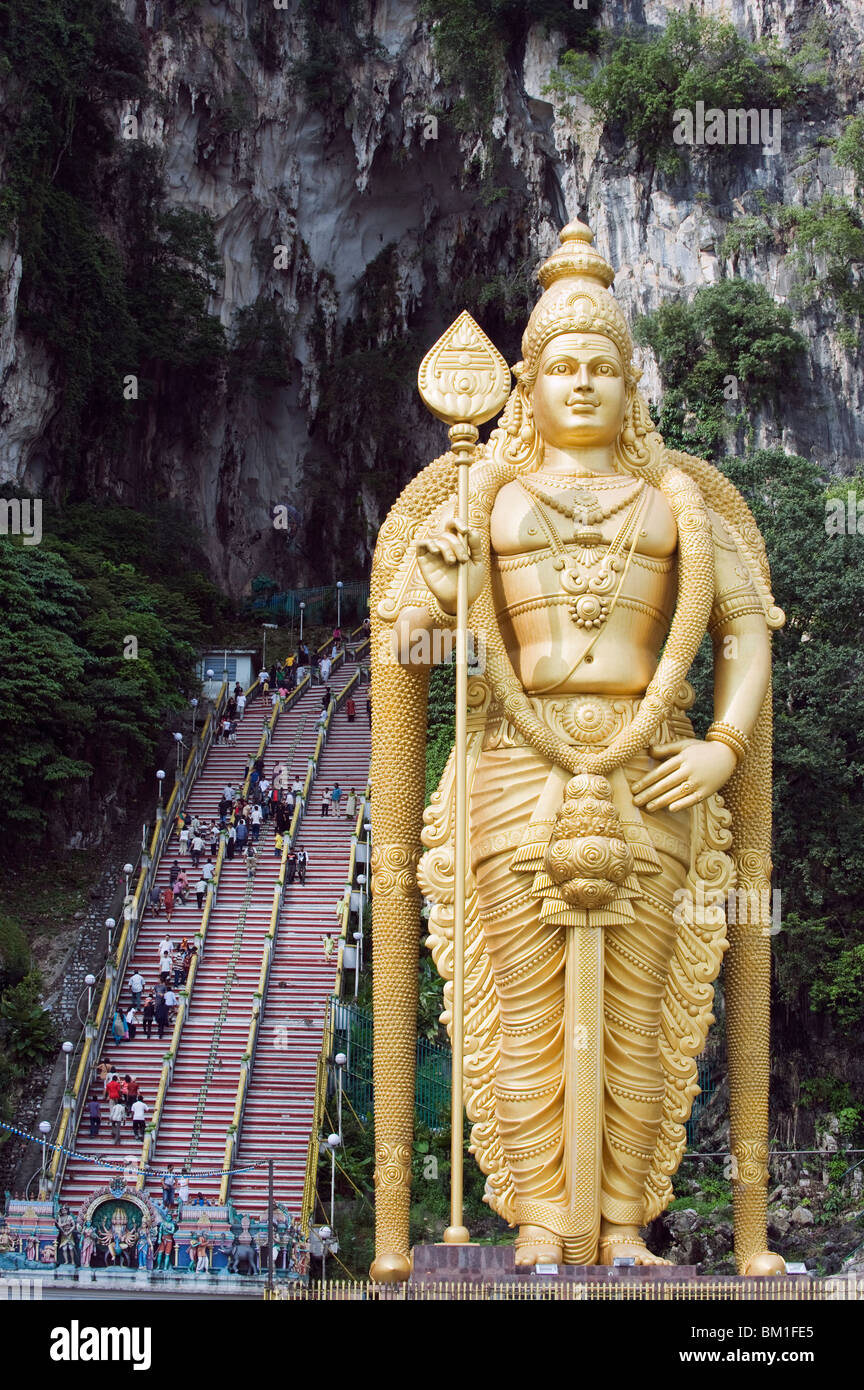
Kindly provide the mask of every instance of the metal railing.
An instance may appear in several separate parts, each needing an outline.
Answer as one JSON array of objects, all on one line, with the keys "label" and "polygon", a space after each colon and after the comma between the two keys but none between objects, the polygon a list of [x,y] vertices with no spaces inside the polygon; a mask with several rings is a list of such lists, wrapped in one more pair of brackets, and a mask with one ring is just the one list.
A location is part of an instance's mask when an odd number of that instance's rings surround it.
[{"label": "metal railing", "polygon": [[[315,1101],[307,1155],[307,1161],[300,1220],[304,1233],[308,1232],[314,1209],[316,1191],[320,1135],[326,1102],[329,1058],[334,1054],[335,1020],[343,983],[343,959],[351,908],[351,892],[357,860],[357,848],[366,826],[365,808],[369,797],[369,784],[361,800],[351,844],[348,880],[340,914],[341,930],[339,939],[337,968],[333,995],[329,1002],[325,1020],[321,1051],[317,1060]],[[356,673],[345,693],[358,677]]]},{"label": "metal railing", "polygon": [[[179,1000],[169,1050],[165,1055],[151,1118],[146,1128],[139,1165],[138,1189],[142,1191],[145,1181],[144,1172],[155,1151],[165,1098],[171,1081],[184,1026],[189,1013],[194,982],[203,953],[210,919],[218,894],[218,887],[225,856],[225,840],[220,843],[215,865],[212,886],[209,890],[199,930],[195,937],[196,951],[191,963],[185,985],[179,992]],[[264,726],[257,754],[249,760],[249,767],[240,795],[247,798],[255,759],[264,755],[279,717],[297,701],[308,685],[308,676],[283,701],[277,702]],[[248,691],[250,697],[260,683],[257,679]]]},{"label": "metal railing", "polygon": [[[227,1202],[230,1185],[230,1170],[240,1142],[245,1103],[257,1042],[260,1019],[264,1008],[271,961],[282,908],[287,857],[295,842],[330,726],[333,717],[340,704],[346,699],[359,678],[356,671],[343,688],[335,695],[326,712],[326,718],[319,730],[313,754],[309,761],[302,794],[295,808],[288,835],[284,842],[279,874],[274,889],[274,898],[270,923],[265,937],[258,989],[253,997],[253,1004],[246,1049],[242,1062],[232,1122],[226,1137],[224,1171],[219,1202]],[[336,659],[337,663],[344,659],[344,647]],[[352,845],[352,864],[354,850]]]},{"label": "metal railing", "polygon": [[216,723],[227,701],[227,686],[224,682],[202,728],[200,737],[190,752],[165,807],[158,805],[156,824],[148,849],[142,848],[138,880],[132,902],[124,911],[124,921],[114,950],[106,963],[104,981],[95,1014],[87,1023],[72,1060],[74,1075],[73,1084],[64,1091],[62,1106],[49,1138],[56,1147],[48,1172],[49,1189],[56,1197],[65,1169],[68,1149],[73,1148],[81,1113],[80,1099],[88,1094],[94,1070],[114,1014],[128,962],[135,947],[140,922],[147,905],[163,849],[170,838],[174,819],[184,808],[188,795],[212,742]]},{"label": "metal railing", "polygon": [[[346,1053],[350,1061],[343,1083],[345,1091],[359,1115],[371,1113],[373,1106],[373,1013],[354,1004],[339,1004],[335,1010],[333,1049]],[[416,1044],[415,1103],[415,1120],[432,1130],[449,1124],[452,1059],[451,1048],[418,1036]]]}]

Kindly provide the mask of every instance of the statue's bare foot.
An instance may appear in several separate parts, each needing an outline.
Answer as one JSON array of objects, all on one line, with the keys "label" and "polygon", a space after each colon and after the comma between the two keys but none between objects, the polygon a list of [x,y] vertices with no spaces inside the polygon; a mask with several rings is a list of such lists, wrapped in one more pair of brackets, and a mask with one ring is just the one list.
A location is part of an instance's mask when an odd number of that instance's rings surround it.
[{"label": "statue's bare foot", "polygon": [[539,1263],[559,1264],[563,1263],[563,1245],[560,1238],[545,1228],[531,1225],[523,1225],[519,1229],[516,1245],[515,1262],[517,1266],[533,1266]]},{"label": "statue's bare foot", "polygon": [[633,1258],[637,1265],[668,1265],[672,1263],[652,1253],[639,1236],[622,1231],[616,1235],[613,1230],[600,1238],[598,1252],[598,1264],[612,1266],[616,1258]]}]

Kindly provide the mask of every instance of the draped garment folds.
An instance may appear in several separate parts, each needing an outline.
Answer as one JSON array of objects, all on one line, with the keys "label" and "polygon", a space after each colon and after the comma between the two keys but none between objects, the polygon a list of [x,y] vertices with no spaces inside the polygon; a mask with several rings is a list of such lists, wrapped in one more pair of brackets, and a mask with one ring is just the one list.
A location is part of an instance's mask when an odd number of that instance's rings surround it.
[{"label": "draped garment folds", "polygon": [[[466,927],[466,1098],[475,1156],[487,1175],[487,1202],[513,1224],[541,1226],[561,1237],[568,1263],[594,1262],[601,1216],[614,1223],[642,1224],[664,1207],[696,1087],[694,1058],[702,1049],[711,1016],[712,986],[726,945],[724,914],[714,906],[733,882],[728,813],[716,795],[692,810],[648,812],[634,804],[631,786],[656,764],[644,751],[609,776],[612,797],[634,867],[612,902],[596,912],[570,908],[544,870],[544,858],[571,775],[542,756],[497,712],[483,680],[471,681],[469,736],[469,840],[471,848]],[[432,904],[429,942],[444,979],[452,977],[452,892],[453,760],[427,813],[419,881]],[[532,698],[533,709],[553,733],[570,744],[599,752],[636,715],[639,698],[560,695]],[[685,711],[693,692],[685,685],[680,704],[657,733],[657,743],[694,735]]]}]

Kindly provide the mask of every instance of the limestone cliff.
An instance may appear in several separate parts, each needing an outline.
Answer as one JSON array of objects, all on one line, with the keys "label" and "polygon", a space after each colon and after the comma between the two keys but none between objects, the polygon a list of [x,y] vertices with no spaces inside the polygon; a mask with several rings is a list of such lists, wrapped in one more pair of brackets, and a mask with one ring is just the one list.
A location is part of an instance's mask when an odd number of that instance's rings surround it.
[{"label": "limestone cliff", "polygon": [[[616,290],[631,318],[733,273],[766,286],[779,303],[789,300],[794,276],[786,248],[768,239],[724,255],[722,241],[734,218],[758,212],[758,192],[777,205],[813,204],[827,192],[854,198],[854,174],[836,162],[830,142],[853,111],[860,79],[864,0],[815,5],[812,0],[705,0],[701,12],[731,20],[746,38],[772,37],[792,52],[818,17],[832,80],[818,102],[784,119],[782,152],[745,151],[731,164],[694,151],[677,176],[664,176],[591,120],[584,104],[553,97],[548,83],[568,40],[531,13],[493,71],[492,99],[473,127],[457,71],[442,79],[432,23],[412,0],[268,4],[262,0],[169,4],[167,0],[127,0],[125,15],[143,46],[145,91],[107,104],[116,148],[99,154],[94,180],[100,226],[124,254],[133,185],[118,172],[130,146],[156,157],[164,183],[163,206],[211,215],[218,264],[208,308],[225,330],[224,350],[199,357],[196,371],[156,372],[154,388],[136,401],[117,399],[118,430],[84,431],[74,450],[62,446],[64,371],[32,312],[20,318],[18,295],[29,251],[12,230],[0,253],[0,481],[18,483],[50,499],[85,492],[146,507],[149,497],[172,498],[201,530],[218,575],[236,593],[261,571],[286,584],[362,575],[382,515],[404,481],[443,447],[443,431],[422,410],[411,385],[421,354],[461,307],[470,309],[515,362],[520,324],[533,297],[532,272],[565,220],[581,214],[594,228],[600,249],[618,268]],[[849,472],[864,453],[864,397],[859,346],[838,337],[834,305],[822,294],[795,313],[809,350],[777,410],[757,411],[748,443],[776,443]],[[611,32],[627,24],[662,26],[681,5],[622,0],[595,8],[597,26]],[[295,507],[302,518],[295,538],[273,526],[273,508],[282,502]],[[646,350],[644,386],[655,401],[662,392],[656,364]]]}]

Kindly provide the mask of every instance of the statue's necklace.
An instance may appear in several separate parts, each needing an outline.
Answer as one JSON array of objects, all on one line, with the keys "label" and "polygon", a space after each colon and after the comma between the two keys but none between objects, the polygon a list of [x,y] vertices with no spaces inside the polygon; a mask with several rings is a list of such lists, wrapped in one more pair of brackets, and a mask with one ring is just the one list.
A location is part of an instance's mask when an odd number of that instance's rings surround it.
[{"label": "statue's necklace", "polygon": [[[572,621],[582,629],[594,629],[594,640],[614,610],[630,565],[638,536],[638,528],[647,500],[642,479],[621,504],[632,502],[631,509],[606,551],[602,564],[595,574],[589,576],[579,571],[585,569],[592,542],[602,541],[602,537],[592,532],[577,533],[576,541],[583,541],[582,561],[569,554],[543,504],[525,478],[519,478],[520,485],[535,500],[533,509],[548,540],[554,556],[553,566],[560,572],[561,588],[571,597],[568,606]],[[630,546],[625,560],[623,550]],[[596,553],[591,563],[596,563]]]},{"label": "statue's necklace", "polygon": [[[605,505],[600,502],[595,492],[568,482],[552,485],[564,487],[573,492],[571,498],[567,499],[551,494],[531,476],[521,476],[520,483],[531,495],[568,518],[577,526],[585,527],[601,524],[631,503],[635,501],[644,488],[644,479],[633,480],[616,499]],[[616,483],[621,483],[622,479],[616,477]]]}]

